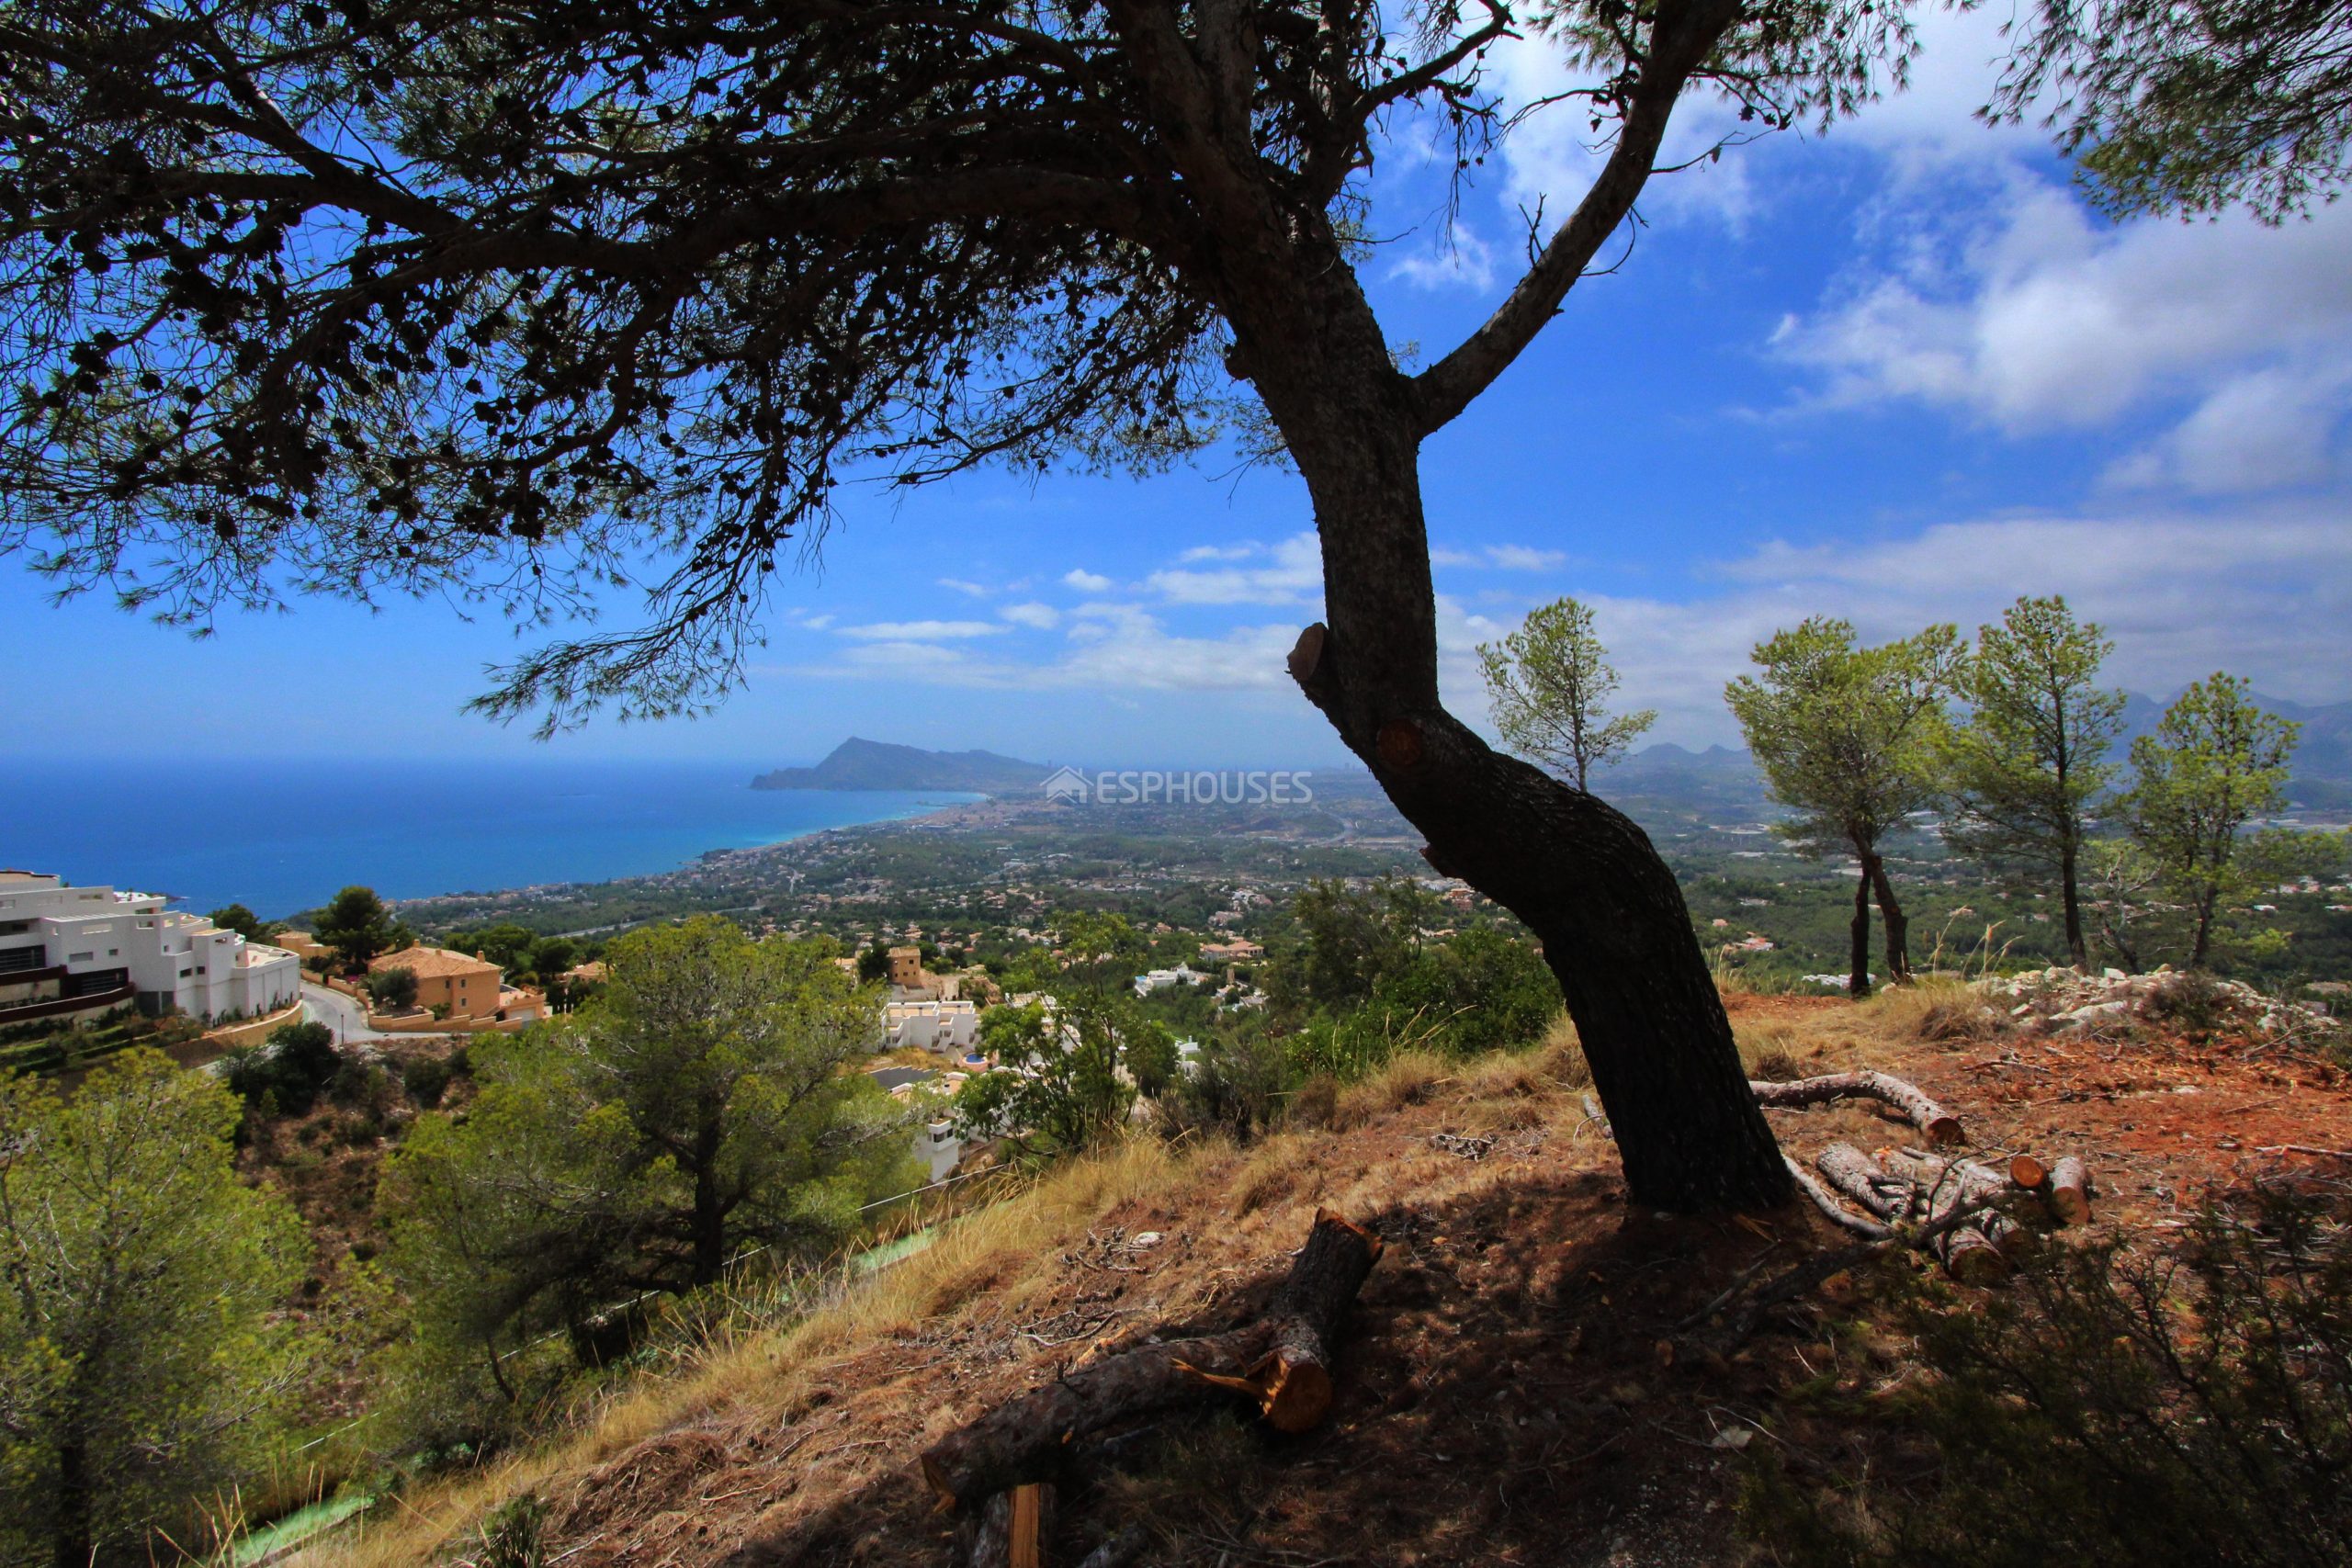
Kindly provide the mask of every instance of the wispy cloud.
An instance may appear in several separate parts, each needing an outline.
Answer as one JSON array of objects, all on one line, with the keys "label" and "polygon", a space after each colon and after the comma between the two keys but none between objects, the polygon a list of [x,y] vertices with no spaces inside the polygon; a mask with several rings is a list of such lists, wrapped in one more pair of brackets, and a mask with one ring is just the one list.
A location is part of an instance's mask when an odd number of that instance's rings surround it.
[{"label": "wispy cloud", "polygon": [[1114,585],[1112,580],[1107,577],[1080,569],[1074,569],[1065,573],[1061,581],[1068,586],[1081,592],[1099,593],[1109,592]]},{"label": "wispy cloud", "polygon": [[971,620],[918,620],[865,624],[840,627],[840,636],[868,641],[933,641],[962,639],[1002,634],[1007,627],[992,622]]},{"label": "wispy cloud", "polygon": [[1314,533],[1301,533],[1277,543],[1265,552],[1265,565],[1199,570],[1180,567],[1155,571],[1147,578],[1145,586],[1152,592],[1171,603],[1189,604],[1309,604],[1319,601],[1322,579],[1319,546]]},{"label": "wispy cloud", "polygon": [[987,596],[990,591],[981,584],[966,580],[952,578],[941,578],[936,581],[939,586],[976,598]]},{"label": "wispy cloud", "polygon": [[998,612],[1004,620],[1022,626],[1038,629],[1050,629],[1058,625],[1061,619],[1060,613],[1049,605],[1032,602],[1005,606]]},{"label": "wispy cloud", "polygon": [[1508,544],[1488,546],[1476,549],[1433,548],[1430,552],[1431,565],[1442,568],[1537,571],[1553,570],[1565,565],[1568,558],[1566,552]]},{"label": "wispy cloud", "polygon": [[1197,546],[1186,549],[1177,558],[1181,562],[1227,561],[1246,559],[1265,552],[1265,546],[1255,542],[1245,542],[1230,546]]},{"label": "wispy cloud", "polygon": [[2177,427],[2116,468],[2118,483],[2177,486],[2199,493],[2244,492],[2322,481],[2335,470],[2336,438],[2352,401],[2352,208],[2323,207],[2307,220],[2271,230],[2238,213],[2199,224],[2144,222],[2112,228],[2096,221],[2064,188],[2014,165],[1981,186],[1959,210],[1947,194],[1922,195],[1887,219],[1887,244],[1814,312],[1785,316],[1770,339],[1776,353],[1815,376],[1812,406],[1871,408],[1896,399],[1951,409],[2016,436],[2114,427],[2128,417],[2173,409]]}]

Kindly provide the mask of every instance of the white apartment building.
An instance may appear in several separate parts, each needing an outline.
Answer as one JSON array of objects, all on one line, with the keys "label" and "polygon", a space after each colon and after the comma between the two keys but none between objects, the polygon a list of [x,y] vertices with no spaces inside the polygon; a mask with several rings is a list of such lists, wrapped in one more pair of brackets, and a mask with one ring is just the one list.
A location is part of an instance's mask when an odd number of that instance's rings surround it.
[{"label": "white apartment building", "polygon": [[196,915],[167,911],[162,896],[118,891],[109,886],[71,886],[55,875],[0,869],[0,1024],[47,1017],[69,1017],[99,1012],[131,1002],[149,1014],[177,1012],[207,1020],[265,1014],[297,1001],[300,995],[300,960],[285,950],[252,942]]},{"label": "white apartment building", "polygon": [[884,1049],[917,1048],[945,1054],[967,1052],[974,1046],[978,1038],[978,1015],[976,1006],[970,1001],[902,1000],[884,1004]]}]

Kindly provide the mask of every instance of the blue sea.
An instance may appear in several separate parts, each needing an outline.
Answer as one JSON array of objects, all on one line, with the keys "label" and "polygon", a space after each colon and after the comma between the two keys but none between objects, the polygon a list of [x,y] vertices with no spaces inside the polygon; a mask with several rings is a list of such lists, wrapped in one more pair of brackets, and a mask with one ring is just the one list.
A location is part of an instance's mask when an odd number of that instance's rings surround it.
[{"label": "blue sea", "polygon": [[243,763],[51,762],[0,770],[0,866],[57,874],[74,884],[102,884],[171,896],[197,912],[240,901],[267,919],[321,906],[345,885],[366,884],[390,899],[648,874],[676,869],[709,850],[760,847],[830,829],[913,816],[979,796],[946,792],[753,791],[751,763],[521,761],[442,762],[271,760]]}]

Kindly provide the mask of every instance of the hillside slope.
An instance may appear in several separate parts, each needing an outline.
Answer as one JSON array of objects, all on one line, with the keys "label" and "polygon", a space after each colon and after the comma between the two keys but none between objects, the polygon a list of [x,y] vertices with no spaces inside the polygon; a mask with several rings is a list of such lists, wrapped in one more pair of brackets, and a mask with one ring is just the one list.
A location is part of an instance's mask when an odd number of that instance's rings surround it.
[{"label": "hillside slope", "polygon": [[[543,1560],[577,1565],[948,1562],[954,1533],[915,1473],[919,1452],[950,1429],[1081,1360],[1148,1334],[1214,1330],[1250,1317],[1324,1205],[1371,1226],[1389,1243],[1351,1315],[1332,1416],[1312,1433],[1284,1439],[1231,1413],[1172,1416],[1087,1452],[1064,1496],[1050,1562],[1070,1563],[1130,1523],[1148,1532],[1141,1563],[1718,1563],[1744,1559],[1734,1517],[1749,1433],[1770,1425],[1784,1450],[1851,1440],[1785,1414],[1782,1391],[1829,1377],[1861,1393],[1902,1381],[1900,1353],[1854,1327],[1852,1286],[1793,1302],[1758,1333],[1726,1342],[1690,1332],[1694,1317],[1744,1272],[1766,1278],[1845,1239],[1808,1208],[1768,1217],[1677,1221],[1626,1211],[1611,1150],[1583,1111],[1572,1044],[1455,1066],[1411,1057],[1341,1097],[1323,1122],[1242,1148],[1214,1143],[1185,1153],[1144,1141],[1056,1173],[1022,1196],[944,1227],[936,1246],[865,1281],[791,1330],[744,1336],[675,1381],[648,1384],[605,1412],[592,1431],[406,1504],[400,1517],[307,1559],[338,1568],[455,1559],[492,1504],[529,1492],[544,1505]],[[1997,1014],[1974,1002],[1921,991],[1855,1007],[1833,998],[1729,998],[1750,1065],[1776,1077],[1868,1065],[1904,1073],[1963,1115],[1974,1146],[2085,1154],[2098,1176],[2101,1224],[2152,1236],[2207,1184],[2232,1185],[2295,1159],[2274,1145],[2352,1146],[2352,1092],[2321,1059],[2169,1036],[2003,1035]],[[1870,1147],[1916,1136],[1859,1104],[1774,1117],[1799,1158],[1838,1137]]]}]

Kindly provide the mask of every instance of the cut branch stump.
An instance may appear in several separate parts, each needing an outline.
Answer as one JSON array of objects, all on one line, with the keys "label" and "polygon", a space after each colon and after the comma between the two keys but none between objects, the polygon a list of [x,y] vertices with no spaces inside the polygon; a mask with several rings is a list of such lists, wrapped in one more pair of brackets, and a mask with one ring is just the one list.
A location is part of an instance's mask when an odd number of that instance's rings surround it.
[{"label": "cut branch stump", "polygon": [[1107,1427],[1226,1390],[1249,1395],[1275,1428],[1295,1434],[1319,1424],[1333,1397],[1329,1357],[1339,1322],[1384,1249],[1379,1238],[1333,1213],[1322,1211],[1266,1313],[1250,1325],[1218,1335],[1143,1346],[1097,1359],[978,1418],[932,1447],[922,1458],[922,1474],[944,1508],[980,1506],[995,1494],[1055,1476],[1072,1442]]}]

